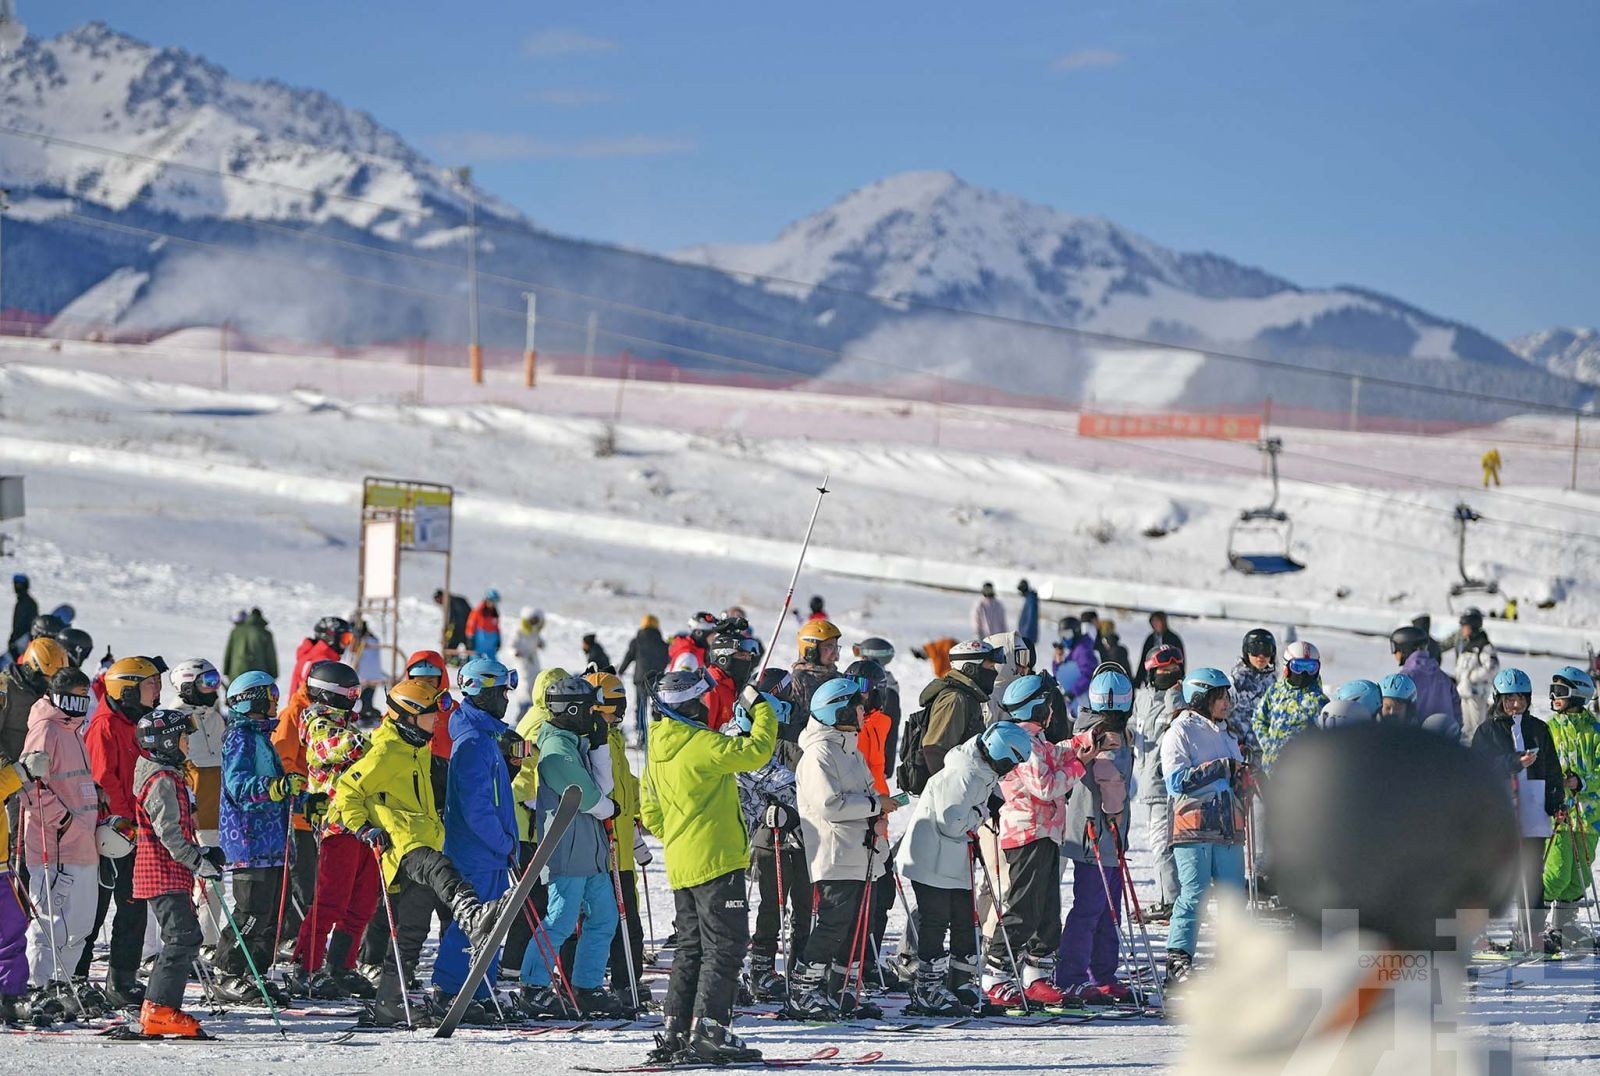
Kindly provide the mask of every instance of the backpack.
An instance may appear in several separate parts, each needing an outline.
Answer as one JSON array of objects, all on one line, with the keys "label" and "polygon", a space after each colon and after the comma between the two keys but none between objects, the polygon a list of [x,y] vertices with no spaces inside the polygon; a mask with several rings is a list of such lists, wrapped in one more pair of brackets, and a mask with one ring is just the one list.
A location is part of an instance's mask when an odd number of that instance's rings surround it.
[{"label": "backpack", "polygon": [[898,786],[903,792],[919,795],[923,792],[931,776],[922,752],[923,741],[929,720],[931,705],[913,712],[904,721],[899,745],[895,775]]}]

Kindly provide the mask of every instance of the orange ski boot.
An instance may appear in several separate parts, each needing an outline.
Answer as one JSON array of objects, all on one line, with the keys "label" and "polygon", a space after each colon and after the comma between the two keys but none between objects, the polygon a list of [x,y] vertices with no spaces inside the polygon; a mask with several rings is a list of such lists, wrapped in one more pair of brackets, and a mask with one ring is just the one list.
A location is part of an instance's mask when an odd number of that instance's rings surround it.
[{"label": "orange ski boot", "polygon": [[168,1036],[184,1038],[208,1038],[196,1018],[174,1007],[161,1005],[145,1000],[140,1010],[141,1032],[146,1036]]}]

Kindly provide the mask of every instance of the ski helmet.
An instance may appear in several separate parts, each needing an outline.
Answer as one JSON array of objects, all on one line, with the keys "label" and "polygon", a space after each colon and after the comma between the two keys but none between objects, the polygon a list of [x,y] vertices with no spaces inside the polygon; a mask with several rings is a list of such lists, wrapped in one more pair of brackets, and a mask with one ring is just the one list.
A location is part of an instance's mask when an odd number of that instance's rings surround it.
[{"label": "ski helmet", "polygon": [[1145,658],[1144,669],[1147,677],[1153,686],[1160,690],[1167,690],[1181,678],[1185,659],[1181,650],[1175,646],[1163,643],[1156,646]]},{"label": "ski helmet", "polygon": [[854,645],[852,649],[855,657],[874,661],[885,667],[893,662],[896,652],[892,644],[881,637],[869,637]]},{"label": "ski helmet", "polygon": [[386,705],[389,715],[399,723],[414,722],[417,718],[439,711],[441,701],[449,697],[437,686],[419,677],[400,681],[386,692]]},{"label": "ski helmet", "polygon": [[1049,705],[1049,690],[1044,678],[1037,674],[1028,674],[1014,680],[1006,686],[1001,698],[1001,708],[1007,718],[1017,721],[1033,721],[1042,723],[1048,715]]},{"label": "ski helmet", "polygon": [[422,650],[413,653],[407,658],[406,671],[406,678],[436,678],[443,688],[446,664],[443,658],[436,650]]},{"label": "ski helmet", "polygon": [[83,717],[89,713],[92,703],[89,677],[82,671],[73,665],[59,671],[50,678],[48,689],[50,703],[63,712],[76,717]]},{"label": "ski helmet", "polygon": [[36,615],[30,625],[29,640],[35,640],[45,638],[53,639],[68,626],[66,622],[52,613]]},{"label": "ski helmet", "polygon": [[1480,609],[1474,607],[1466,610],[1459,616],[1459,625],[1471,628],[1475,632],[1481,631],[1483,627],[1484,616]]},{"label": "ski helmet", "polygon": [[1267,629],[1258,627],[1250,630],[1243,636],[1241,651],[1243,657],[1246,661],[1253,656],[1266,656],[1275,661],[1277,654],[1277,643],[1274,635]]},{"label": "ski helmet", "polygon": [[181,738],[195,731],[194,721],[186,711],[174,709],[154,709],[138,719],[135,729],[136,742],[143,752],[158,761],[174,764],[180,764],[185,757],[181,744]]},{"label": "ski helmet", "polygon": [[1374,716],[1380,711],[1383,694],[1378,684],[1366,679],[1356,679],[1341,684],[1334,692],[1333,699],[1337,701],[1354,701]]},{"label": "ski helmet", "polygon": [[509,668],[493,657],[479,656],[466,663],[457,673],[457,685],[465,697],[475,698],[485,691],[498,688],[515,690],[520,682],[517,671]]},{"label": "ski helmet", "polygon": [[1071,616],[1064,616],[1058,620],[1058,632],[1061,638],[1061,645],[1069,648],[1077,642],[1083,634],[1082,626],[1078,618]]},{"label": "ski helmet", "polygon": [[1596,689],[1592,677],[1583,670],[1574,666],[1566,666],[1556,671],[1552,679],[1550,694],[1552,702],[1558,699],[1567,699],[1575,701],[1577,708],[1586,707],[1594,697]]},{"label": "ski helmet", "polygon": [[134,842],[123,834],[109,820],[97,823],[95,831],[98,853],[105,858],[121,859],[134,852]]},{"label": "ski helmet", "polygon": [[354,709],[361,694],[360,679],[356,672],[349,665],[333,661],[320,661],[310,667],[304,684],[308,699],[315,703],[335,709],[348,712]]},{"label": "ski helmet", "polygon": [[1185,704],[1190,708],[1208,717],[1211,703],[1216,692],[1231,692],[1231,683],[1226,674],[1219,669],[1208,667],[1193,670],[1185,679],[1183,685],[1183,696]]},{"label": "ski helmet", "polygon": [[1003,632],[985,637],[983,641],[991,645],[999,655],[998,659],[1010,672],[1012,676],[1020,676],[1032,671],[1036,661],[1036,652],[1033,644],[1018,632]]},{"label": "ski helmet", "polygon": [[614,673],[596,671],[586,674],[584,678],[596,689],[596,700],[593,708],[603,715],[609,724],[620,724],[626,705],[626,693],[622,680]]},{"label": "ski helmet", "polygon": [[69,626],[56,635],[57,640],[67,652],[72,663],[80,667],[93,651],[94,645],[91,635],[83,629]]},{"label": "ski helmet", "polygon": [[1401,654],[1402,660],[1415,651],[1426,648],[1430,640],[1428,634],[1415,624],[1408,624],[1395,629],[1390,636],[1391,652]]},{"label": "ski helmet", "polygon": [[326,643],[341,653],[349,648],[353,640],[353,632],[351,624],[340,616],[324,616],[314,625],[313,638]]},{"label": "ski helmet", "polygon": [[800,661],[822,665],[820,654],[823,646],[831,642],[836,644],[841,635],[839,629],[830,621],[823,619],[814,619],[803,624],[797,633],[797,644]]},{"label": "ski helmet", "polygon": [[1493,692],[1496,697],[1507,695],[1525,695],[1531,698],[1532,690],[1532,681],[1525,672],[1516,668],[1504,668],[1493,679]]},{"label": "ski helmet", "polygon": [[702,611],[696,613],[689,619],[688,626],[691,636],[702,645],[717,628],[717,618],[709,612]]},{"label": "ski helmet", "polygon": [[1088,691],[1089,709],[1096,714],[1110,713],[1127,714],[1131,712],[1133,688],[1130,679],[1122,671],[1107,669],[1092,678]]},{"label": "ski helmet", "polygon": [[707,645],[707,656],[710,664],[731,672],[736,665],[752,665],[757,659],[761,645],[753,638],[737,634],[719,633],[710,638]]},{"label": "ski helmet", "polygon": [[822,724],[831,727],[857,728],[859,722],[855,712],[856,707],[865,705],[869,685],[864,678],[852,676],[840,676],[827,681],[818,687],[812,694],[809,707],[812,718]]},{"label": "ski helmet", "polygon": [[1357,698],[1336,699],[1328,700],[1319,713],[1316,720],[1317,727],[1325,730],[1371,722],[1377,720],[1377,712],[1369,707],[1363,699]]},{"label": "ski helmet", "polygon": [[31,640],[17,663],[29,672],[37,679],[38,685],[41,689],[55,673],[73,664],[66,650],[52,637],[41,637]]},{"label": "ski helmet", "polygon": [[549,712],[549,722],[558,728],[585,735],[592,730],[594,717],[593,710],[598,697],[595,685],[580,676],[567,676],[555,680],[546,687],[544,698],[546,708]]},{"label": "ski helmet", "polygon": [[490,587],[485,592],[483,601],[497,604],[501,599],[501,595],[497,588]]},{"label": "ski helmet", "polygon": [[1314,644],[1303,640],[1296,640],[1285,647],[1282,655],[1283,675],[1293,686],[1306,687],[1318,682],[1320,676],[1321,666],[1320,652]]},{"label": "ski helmet", "polygon": [[1408,703],[1415,703],[1418,693],[1416,685],[1411,677],[1403,673],[1392,673],[1379,682],[1381,697],[1385,699],[1395,699]]},{"label": "ski helmet", "polygon": [[105,696],[109,704],[122,714],[134,720],[153,709],[141,701],[141,686],[147,680],[160,675],[160,670],[155,661],[146,657],[139,656],[120,659],[112,664],[105,672],[103,683]]},{"label": "ski helmet", "polygon": [[275,679],[263,671],[251,671],[240,675],[228,685],[224,698],[225,707],[229,713],[241,718],[256,718],[269,717],[275,712],[280,693]]},{"label": "ski helmet", "polygon": [[869,711],[882,709],[884,701],[883,696],[883,685],[887,674],[882,666],[874,660],[862,659],[854,662],[845,670],[845,674],[865,681],[868,686],[865,704]]},{"label": "ski helmet", "polygon": [[714,688],[714,683],[704,670],[686,670],[664,672],[655,682],[651,690],[652,707],[657,717],[664,716],[694,725],[705,725],[709,713],[702,697]]},{"label": "ski helmet", "polygon": [[999,772],[1004,773],[1025,761],[1031,756],[1034,746],[1034,736],[1014,722],[1002,721],[991,725],[980,735],[980,743],[984,754]]},{"label": "ski helmet", "polygon": [[192,658],[180,662],[169,671],[168,680],[177,691],[180,700],[189,705],[204,707],[214,705],[221,687],[221,676],[217,669],[205,658]]},{"label": "ski helmet", "polygon": [[984,640],[975,639],[957,644],[950,649],[947,659],[957,668],[970,664],[980,664],[991,661],[998,664],[1006,659],[1003,651]]},{"label": "ski helmet", "polygon": [[1456,934],[1454,925],[1463,909],[1499,910],[1508,900],[1516,882],[1517,829],[1503,780],[1461,744],[1420,729],[1392,724],[1364,724],[1314,736],[1295,737],[1284,749],[1273,769],[1274,780],[1297,792],[1277,800],[1265,819],[1265,846],[1283,904],[1316,929],[1324,928],[1324,912],[1356,910],[1359,928],[1381,934],[1394,951],[1440,952],[1470,945],[1470,933]]}]

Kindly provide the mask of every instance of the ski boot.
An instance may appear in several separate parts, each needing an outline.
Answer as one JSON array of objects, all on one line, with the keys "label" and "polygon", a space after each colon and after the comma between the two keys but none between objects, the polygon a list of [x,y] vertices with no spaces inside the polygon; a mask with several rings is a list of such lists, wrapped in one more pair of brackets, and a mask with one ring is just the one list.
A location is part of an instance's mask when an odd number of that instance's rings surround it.
[{"label": "ski boot", "polygon": [[1192,968],[1192,956],[1186,951],[1179,949],[1167,949],[1167,960],[1166,975],[1168,984],[1180,984],[1185,982],[1189,979]]},{"label": "ski boot", "polygon": [[[325,965],[311,976],[306,984],[308,996],[314,999],[336,1001],[349,999],[352,995],[344,986],[337,974]],[[368,983],[369,993],[371,989]]]},{"label": "ski boot", "polygon": [[88,1018],[67,984],[53,980],[43,986],[29,991],[28,1002],[31,1011],[49,1013],[56,1021],[74,1021]]},{"label": "ski boot", "polygon": [[574,990],[579,1009],[580,1016],[586,1019],[594,1018],[613,1019],[631,1018],[628,1008],[618,996],[602,986],[593,988],[585,988],[579,987]]},{"label": "ski boot", "polygon": [[1013,978],[1007,977],[998,980],[984,991],[984,999],[987,1008],[1004,1011],[1022,1008],[1024,993]]},{"label": "ski boot", "polygon": [[947,986],[945,967],[932,962],[920,962],[910,989],[910,1000],[903,1010],[905,1015],[935,1017],[968,1015],[972,1007],[964,1005]]},{"label": "ski boot", "polygon": [[300,964],[289,964],[282,973],[281,989],[290,998],[311,997],[310,986],[311,977]]},{"label": "ski boot", "polygon": [[25,995],[0,995],[0,1025],[12,1028],[40,1028],[50,1026],[49,1022],[38,1022],[46,1019],[42,1015],[33,1013]]},{"label": "ski boot", "polygon": [[[488,1027],[503,1026],[505,1022],[500,1016],[499,1010],[488,1000],[474,997],[465,1007],[460,1023],[467,1026]],[[454,993],[445,991],[438,987],[433,987],[426,994],[421,1007],[423,1018],[439,1022],[448,1013],[454,1001]],[[418,1017],[418,1013],[414,1008],[413,1017]]]},{"label": "ski boot", "polygon": [[74,977],[71,986],[71,992],[81,1007],[83,1019],[97,1019],[104,1016],[111,1010],[112,1006],[101,988],[90,983],[86,978]]},{"label": "ski boot", "polygon": [[551,1018],[562,1019],[576,1019],[578,1015],[572,1008],[570,1002],[559,992],[550,985],[542,986],[525,985],[520,989],[521,1009],[535,1019]]},{"label": "ski boot", "polygon": [[786,1018],[807,1021],[834,1021],[840,1019],[840,1008],[829,995],[826,988],[829,971],[828,964],[803,964],[796,966],[788,999],[780,1010],[780,1014]]},{"label": "ski boot", "polygon": [[909,992],[910,980],[901,976],[888,960],[875,960],[868,968],[865,981],[868,987],[884,994],[904,994]]},{"label": "ski boot", "polygon": [[647,1063],[659,1065],[669,1065],[684,1059],[688,1049],[689,1038],[684,1022],[680,1017],[669,1016],[665,1017],[662,1030],[654,1036],[655,1046],[647,1055]]},{"label": "ski boot", "polygon": [[951,957],[947,977],[951,992],[966,1006],[968,1012],[989,1015],[996,1015],[1000,1011],[989,1005],[978,977],[978,966],[973,960]]},{"label": "ski boot", "polygon": [[1029,1003],[1046,1007],[1060,1007],[1066,999],[1063,991],[1053,983],[1053,979],[1056,961],[1053,955],[1039,955],[1030,953],[1023,957],[1024,996]]},{"label": "ski boot", "polygon": [[1081,995],[1086,1004],[1103,1006],[1131,1004],[1134,999],[1131,989],[1125,984],[1112,979],[1109,983],[1089,984],[1082,990]]},{"label": "ski boot", "polygon": [[330,974],[343,990],[348,997],[360,999],[373,999],[377,993],[372,981],[355,969],[338,967],[332,970]]},{"label": "ski boot", "polygon": [[512,891],[508,891],[500,897],[486,902],[480,900],[470,886],[464,885],[451,900],[450,905],[455,922],[467,937],[472,950],[476,951],[485,948],[489,937],[507,909],[514,907],[510,902]]},{"label": "ski boot", "polygon": [[749,976],[752,999],[757,1002],[786,1001],[788,993],[786,980],[775,969],[775,961],[772,956],[751,954]]},{"label": "ski boot", "polygon": [[165,1037],[206,1039],[211,1037],[204,1032],[198,1020],[191,1015],[173,1007],[162,1005],[147,1000],[142,1003],[139,1016],[141,1033],[148,1037]]},{"label": "ski boot", "polygon": [[378,984],[381,980],[382,974],[382,964],[365,963],[357,965],[356,973],[366,980],[371,988],[375,991]]},{"label": "ski boot", "polygon": [[730,1064],[747,1064],[762,1061],[762,1053],[750,1047],[724,1024],[708,1017],[700,1017],[694,1021],[693,1028],[687,1044],[687,1052],[691,1058],[700,1062],[717,1065]]},{"label": "ski boot", "polygon": [[838,1000],[838,1006],[841,1018],[849,1020],[864,1020],[881,1019],[884,1013],[882,1008],[866,996],[864,987],[857,989],[860,966],[856,964],[846,968],[834,965],[831,971],[828,982],[829,993]]},{"label": "ski boot", "polygon": [[110,1007],[121,1009],[136,1009],[141,1008],[145,993],[145,987],[133,972],[114,969],[109,969],[104,992]]},{"label": "ski boot", "polygon": [[1169,922],[1173,911],[1173,905],[1169,903],[1157,903],[1142,909],[1146,923],[1155,924],[1164,924]]},{"label": "ski boot", "polygon": [[287,1007],[292,1001],[281,988],[270,982],[265,983],[265,996],[252,977],[234,975],[219,977],[214,984],[213,994],[220,1004],[264,1007],[266,1002],[277,1008]]}]

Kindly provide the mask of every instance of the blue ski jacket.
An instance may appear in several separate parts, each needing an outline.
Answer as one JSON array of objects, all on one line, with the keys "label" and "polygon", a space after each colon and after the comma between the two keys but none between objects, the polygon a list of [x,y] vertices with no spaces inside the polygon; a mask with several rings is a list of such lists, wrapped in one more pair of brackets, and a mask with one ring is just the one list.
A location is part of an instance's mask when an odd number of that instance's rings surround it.
[{"label": "blue ski jacket", "polygon": [[286,861],[290,803],[271,800],[268,790],[271,783],[285,774],[280,757],[270,739],[276,720],[230,719],[223,741],[223,786],[219,812],[220,840],[230,869],[283,866]]},{"label": "blue ski jacket", "polygon": [[497,737],[508,728],[501,720],[475,706],[470,698],[464,698],[450,719],[449,730],[453,743],[448,776],[444,820],[444,852],[463,874],[487,873],[515,866],[518,847],[518,824],[509,768],[501,752]]}]

